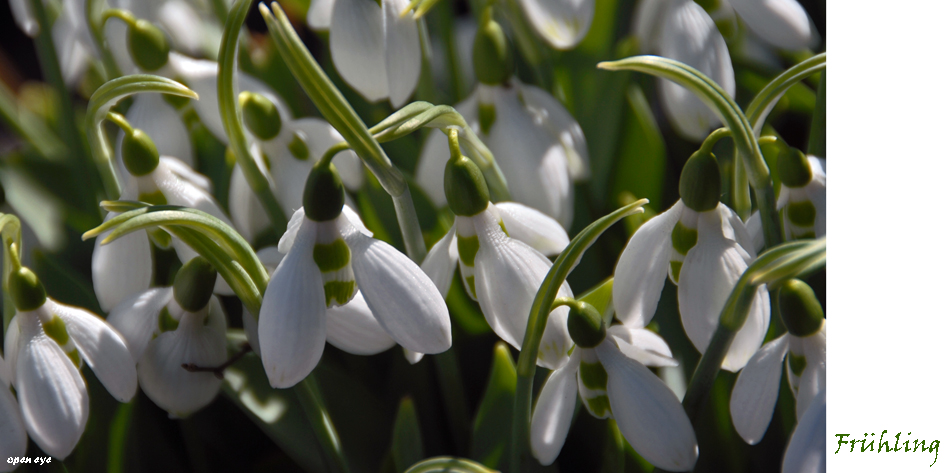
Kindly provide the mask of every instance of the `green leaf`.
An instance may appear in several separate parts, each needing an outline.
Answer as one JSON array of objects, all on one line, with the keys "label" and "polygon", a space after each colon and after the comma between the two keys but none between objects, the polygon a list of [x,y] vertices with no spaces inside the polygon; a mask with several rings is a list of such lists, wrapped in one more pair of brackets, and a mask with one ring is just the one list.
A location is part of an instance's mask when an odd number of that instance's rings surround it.
[{"label": "green leaf", "polygon": [[510,424],[517,380],[515,366],[507,345],[503,341],[495,344],[493,360],[486,389],[475,418],[471,450],[472,458],[489,467],[507,471],[510,458],[508,451],[511,434]]},{"label": "green leaf", "polygon": [[419,425],[415,407],[410,397],[404,397],[400,403],[394,426],[392,446],[392,457],[397,471],[404,471],[424,458],[424,453],[421,430]]},{"label": "green leaf", "polygon": [[498,473],[498,470],[491,469],[471,460],[455,457],[434,457],[415,464],[404,473]]}]

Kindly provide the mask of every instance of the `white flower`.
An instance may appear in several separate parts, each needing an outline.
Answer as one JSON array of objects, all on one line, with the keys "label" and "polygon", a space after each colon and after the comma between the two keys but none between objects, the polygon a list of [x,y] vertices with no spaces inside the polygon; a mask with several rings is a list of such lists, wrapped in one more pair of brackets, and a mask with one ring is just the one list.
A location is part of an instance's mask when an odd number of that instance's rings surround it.
[{"label": "white flower", "polygon": [[783,459],[782,473],[821,473],[826,471],[826,397],[824,389],[816,395],[814,400],[803,414],[799,414],[799,422],[792,434]]},{"label": "white flower", "polygon": [[[557,100],[542,89],[513,80],[509,86],[492,86],[480,84],[471,96],[455,107],[478,134],[492,152],[508,182],[512,199],[543,212],[568,227],[572,221],[574,207],[573,182],[585,178],[588,173],[588,157],[586,140],[578,123]],[[416,180],[437,206],[446,204],[443,188],[443,171],[449,156],[448,145],[443,135],[432,132],[425,143],[416,172]],[[494,119],[489,122],[479,120],[479,114],[493,109]]]},{"label": "white flower", "polygon": [[410,98],[420,77],[421,67],[421,51],[418,27],[412,15],[400,16],[400,12],[409,4],[408,0],[382,0],[381,4],[373,0],[313,0],[308,13],[308,23],[312,29],[329,29],[329,45],[334,64],[341,77],[369,101],[373,102],[388,98],[393,107],[400,107]]},{"label": "white flower", "polygon": [[[689,208],[680,200],[670,209],[647,222],[632,236],[616,265],[613,298],[618,319],[627,324],[648,324],[654,315],[667,274],[674,283],[679,285],[678,294],[679,308],[684,329],[691,341],[701,353],[705,351],[718,325],[720,313],[735,284],[756,255],[752,240],[738,216],[721,202],[711,211],[697,212]],[[753,301],[746,323],[738,332],[723,363],[723,368],[734,372],[743,367],[762,342],[769,324],[770,314],[768,292],[760,286]]]},{"label": "white flower", "polygon": [[[107,312],[127,297],[143,291],[149,287],[152,273],[152,261],[149,239],[146,231],[136,231],[106,245],[101,245],[102,240],[111,232],[98,235],[92,257],[93,286],[102,309]],[[154,204],[168,204],[194,208],[207,213],[230,225],[230,221],[210,194],[210,181],[175,158],[162,157],[153,171],[141,176],[130,175],[122,191],[121,199],[147,202]],[[181,261],[186,262],[197,256],[197,252],[173,237],[172,243]],[[217,292],[227,294],[230,290],[220,277]],[[108,213],[106,220],[115,217],[115,213]]]},{"label": "white flower", "polygon": [[755,34],[769,44],[780,49],[797,50],[806,48],[818,37],[814,34],[810,19],[802,6],[795,0],[729,0],[729,4]]},{"label": "white flower", "polygon": [[810,336],[800,337],[787,333],[762,346],[739,374],[732,392],[730,410],[734,426],[741,437],[749,444],[756,444],[761,440],[771,420],[780,387],[782,361],[784,360],[790,387],[797,400],[796,409],[800,423],[812,403],[825,388],[826,372],[826,326],[823,322],[819,331]]},{"label": "white flower", "polygon": [[[559,253],[569,242],[566,232],[557,222],[537,211],[520,204],[509,202],[488,206],[484,211],[471,217],[457,216],[453,226],[446,235],[433,246],[422,265],[423,270],[432,278],[444,297],[448,292],[456,264],[460,269],[465,288],[469,295],[478,301],[488,323],[499,337],[520,350],[533,300],[552,264],[546,256]],[[540,346],[538,365],[553,369],[565,364],[572,343],[567,330],[567,307],[560,307],[551,312]],[[573,296],[566,281],[557,296]]]},{"label": "white flower", "polygon": [[[278,248],[287,255],[274,272],[264,297],[259,319],[258,331],[262,362],[272,387],[283,388],[293,386],[310,373],[320,360],[328,331],[328,307],[346,304],[354,298],[359,288],[369,310],[390,337],[405,348],[418,353],[440,353],[451,347],[451,327],[447,308],[437,289],[417,265],[393,247],[362,233],[358,219],[354,221],[343,211],[334,220],[314,221],[301,209],[294,214]],[[345,344],[344,334],[338,341]]]},{"label": "white flower", "polygon": [[[178,111],[159,94],[146,93],[137,95],[134,101],[126,114],[127,121],[136,128],[140,129],[148,135],[156,145],[160,155],[165,156],[172,156],[180,160],[188,166],[193,168],[195,164],[191,138],[189,133]],[[125,132],[120,129],[116,141],[115,154],[117,162],[124,176],[127,176],[122,157],[122,143],[125,137]]]},{"label": "white flower", "polygon": [[564,50],[574,48],[586,35],[591,25],[594,14],[595,0],[520,0],[520,5],[531,25],[538,34],[549,44],[554,48]]},{"label": "white flower", "polygon": [[[0,356],[0,458],[21,457],[25,456],[27,448],[27,434],[20,408],[13,394],[9,389],[11,378],[6,361]],[[0,465],[0,472],[13,471],[17,466],[3,461]]]},{"label": "white flower", "polygon": [[173,287],[152,288],[125,300],[110,313],[108,320],[128,341],[130,351],[138,365],[138,379],[144,393],[157,405],[175,417],[185,417],[210,403],[218,392],[221,381],[209,372],[189,372],[182,368],[182,364],[193,364],[200,367],[213,367],[221,365],[227,360],[225,315],[216,297],[212,297],[209,304],[196,312],[191,312],[182,308],[173,296]]},{"label": "white flower", "polygon": [[665,342],[657,335],[639,326],[614,325],[607,330],[607,337],[594,348],[575,347],[567,364],[553,372],[541,390],[531,421],[531,445],[534,456],[544,465],[549,465],[556,459],[566,438],[578,393],[589,413],[598,418],[614,417],[623,435],[637,452],[655,466],[671,471],[689,471],[698,459],[698,447],[691,423],[674,393],[645,366],[673,366],[677,364]]},{"label": "white flower", "polygon": [[42,305],[32,310],[19,310],[7,329],[5,344],[9,366],[23,415],[24,424],[32,439],[48,454],[61,460],[70,454],[84,431],[89,412],[89,401],[85,383],[79,369],[84,359],[108,391],[120,402],[127,402],[135,395],[136,383],[134,363],[123,337],[102,319],[83,309],[64,305],[47,298]]},{"label": "white flower", "polygon": [[825,160],[814,156],[807,156],[807,163],[810,169],[811,178],[804,186],[792,187],[784,184],[780,184],[779,196],[776,203],[776,207],[782,215],[786,240],[809,238],[819,238],[826,235],[826,181]]},{"label": "white flower", "polygon": [[[208,8],[199,8],[200,2],[185,0],[112,0],[113,7],[128,11],[138,19],[146,20],[165,33],[172,49],[194,56],[214,54],[219,46],[222,31]],[[124,74],[134,73],[138,69],[130,51],[128,43],[128,26],[126,22],[116,19],[111,19],[105,23],[104,32],[118,66]]]}]

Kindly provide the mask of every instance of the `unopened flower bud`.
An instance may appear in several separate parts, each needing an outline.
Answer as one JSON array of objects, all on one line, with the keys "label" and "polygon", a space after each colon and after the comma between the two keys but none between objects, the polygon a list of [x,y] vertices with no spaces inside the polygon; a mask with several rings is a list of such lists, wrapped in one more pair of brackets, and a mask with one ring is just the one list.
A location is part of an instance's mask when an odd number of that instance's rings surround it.
[{"label": "unopened flower bud", "polygon": [[339,216],[343,209],[345,194],[341,179],[334,165],[330,164],[328,167],[314,166],[309,175],[305,187],[303,198],[304,211],[307,217],[317,222],[334,220]]},{"label": "unopened flower bud", "polygon": [[778,290],[779,306],[780,315],[788,330],[793,335],[799,337],[807,337],[819,331],[824,321],[824,314],[821,306],[810,286],[801,280],[792,279],[782,284]]},{"label": "unopened flower bud", "polygon": [[130,173],[135,176],[144,176],[150,174],[159,165],[159,153],[156,146],[152,140],[145,132],[140,129],[134,129],[132,133],[125,136],[122,144],[123,162]]},{"label": "unopened flower bud", "polygon": [[273,102],[261,94],[246,91],[239,94],[239,103],[241,107],[245,125],[258,138],[265,141],[275,138],[281,132],[282,122],[279,111]]},{"label": "unopened flower bud", "polygon": [[473,48],[473,60],[475,73],[479,82],[488,85],[497,85],[507,82],[514,72],[514,61],[505,35],[501,27],[491,16],[491,6],[484,9],[481,23],[476,33]]},{"label": "unopened flower bud", "polygon": [[606,337],[606,328],[602,318],[598,311],[591,305],[582,301],[576,301],[570,308],[567,324],[570,335],[576,345],[582,348],[593,348],[600,344]]},{"label": "unopened flower bud", "polygon": [[169,56],[170,46],[163,32],[150,22],[141,19],[129,24],[128,37],[129,50],[134,61],[140,68],[146,71],[155,71],[166,64]]},{"label": "unopened flower bud", "polygon": [[175,276],[173,291],[175,299],[182,308],[189,312],[197,312],[207,306],[212,296],[217,277],[217,273],[212,264],[202,257],[198,256],[185,263]]},{"label": "unopened flower bud", "polygon": [[487,184],[482,173],[475,163],[468,158],[460,155],[457,159],[450,159],[446,166],[444,176],[444,191],[450,208],[456,215],[468,217],[475,216],[487,208],[489,201],[489,193]]},{"label": "unopened flower bud", "polygon": [[24,266],[9,275],[9,290],[15,306],[17,310],[22,312],[35,310],[42,306],[46,301],[47,295],[44,287],[34,272]]},{"label": "unopened flower bud", "polygon": [[713,210],[718,206],[721,192],[720,171],[715,156],[711,153],[700,150],[693,154],[686,163],[680,177],[679,190],[682,201],[688,207],[697,212]]}]

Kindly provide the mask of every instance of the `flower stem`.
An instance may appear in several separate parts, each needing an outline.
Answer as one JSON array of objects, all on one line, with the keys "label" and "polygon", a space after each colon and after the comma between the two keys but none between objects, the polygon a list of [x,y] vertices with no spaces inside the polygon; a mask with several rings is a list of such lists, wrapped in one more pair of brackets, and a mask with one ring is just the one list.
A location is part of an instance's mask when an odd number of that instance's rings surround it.
[{"label": "flower stem", "polygon": [[90,32],[102,57],[107,80],[115,79],[122,75],[106,40],[103,32],[107,18],[100,13],[103,9],[104,0],[87,0],[85,13]]},{"label": "flower stem", "polygon": [[342,449],[338,434],[328,414],[313,373],[311,373],[293,388],[297,395],[311,425],[320,442],[321,447],[329,462],[332,471],[338,473],[348,473],[350,470]]}]

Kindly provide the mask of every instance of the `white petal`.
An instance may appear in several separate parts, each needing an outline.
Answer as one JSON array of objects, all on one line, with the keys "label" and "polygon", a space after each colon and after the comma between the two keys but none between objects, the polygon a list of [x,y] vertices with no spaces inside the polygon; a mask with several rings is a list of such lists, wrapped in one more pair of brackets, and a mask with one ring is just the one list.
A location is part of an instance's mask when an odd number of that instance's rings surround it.
[{"label": "white petal", "polygon": [[349,222],[352,225],[362,234],[368,237],[372,237],[373,233],[367,228],[359,216],[353,208],[349,204],[345,204],[342,210],[343,214]]},{"label": "white petal", "polygon": [[275,271],[265,292],[260,313],[258,329],[262,362],[271,385],[276,388],[291,387],[308,375],[318,363],[322,354],[326,337],[326,303],[321,274],[312,256],[317,227],[316,223],[308,219],[302,223],[293,247]]},{"label": "white petal", "polygon": [[416,21],[411,14],[400,18],[400,13],[408,4],[408,0],[382,0],[382,19],[384,38],[385,63],[390,101],[394,108],[401,107],[411,96],[419,79],[421,68],[421,51],[419,34]]},{"label": "white petal", "polygon": [[822,391],[801,418],[792,434],[784,457],[782,471],[784,473],[807,473],[824,472],[826,468],[826,401],[825,392]]},{"label": "white petal", "polygon": [[362,293],[358,291],[350,301],[342,306],[332,307],[327,310],[327,341],[334,346],[349,353],[359,355],[371,355],[383,352],[396,344],[376,319],[366,303]]},{"label": "white petal", "polygon": [[[507,237],[487,211],[472,218],[477,232],[479,248],[475,258],[475,279],[478,301],[489,324],[498,336],[520,351],[531,306],[544,278],[553,264],[546,257],[523,242]],[[573,344],[567,330],[567,307],[562,306],[551,312],[540,344],[538,364],[546,368],[555,369],[567,362],[568,351]],[[558,297],[573,296],[566,281],[559,290]]]},{"label": "white petal", "polygon": [[[27,446],[27,434],[19,405],[10,390],[5,385],[0,390],[0,459],[6,459],[12,457],[25,457]],[[0,464],[0,471],[5,472],[14,470],[17,466],[3,461]],[[1,358],[0,363],[4,363]]]},{"label": "white petal", "polygon": [[646,53],[656,52],[659,48],[660,34],[666,13],[667,8],[671,2],[664,0],[642,0],[636,3],[634,18],[633,32],[640,42],[642,51]]},{"label": "white petal", "polygon": [[521,0],[520,3],[527,17],[535,31],[553,47],[557,49],[572,49],[585,37],[590,27],[594,13],[594,0]]},{"label": "white petal", "polygon": [[447,297],[459,259],[456,236],[456,230],[455,223],[449,230],[430,250],[423,262],[421,268],[436,286],[444,299]]},{"label": "white petal", "polygon": [[[97,236],[92,256],[92,275],[94,289],[101,308],[108,312],[125,298],[145,290],[149,287],[152,276],[152,266],[151,247],[146,231],[137,231],[117,239],[106,245],[101,245],[102,240],[112,231]],[[110,213],[107,220],[116,214]]]},{"label": "white petal", "polygon": [[432,202],[435,207],[440,208],[447,205],[444,189],[444,171],[450,156],[447,138],[441,131],[432,130],[426,138],[417,166],[415,176],[416,183],[420,186]]},{"label": "white petal", "polygon": [[825,388],[825,369],[824,365],[808,365],[802,374],[798,390],[796,394],[796,411],[799,421],[819,392]]},{"label": "white petal", "polygon": [[732,392],[730,403],[730,410],[733,424],[741,437],[751,445],[757,444],[762,438],[772,418],[780,386],[783,360],[788,350],[788,335],[786,334],[762,346],[749,361],[739,374]]},{"label": "white petal", "polygon": [[[156,146],[160,155],[178,158],[188,166],[194,166],[191,138],[178,112],[159,94],[146,93],[137,95],[126,116],[131,125],[144,131],[152,140]],[[115,148],[116,160],[122,164],[121,143],[125,136],[123,132],[117,141],[120,145]]]},{"label": "white petal", "polygon": [[698,457],[698,446],[692,426],[683,408],[672,391],[651,371],[639,363],[624,356],[614,344],[608,340],[595,349],[608,374],[607,389],[613,415],[623,436],[642,457],[657,467],[670,471],[687,471],[693,467]]},{"label": "white petal", "polygon": [[[749,255],[749,260],[750,264],[755,259],[757,254],[756,247],[756,237],[750,234],[746,225],[736,213],[725,204],[719,203],[716,209],[720,215],[723,235],[727,238],[736,241]],[[761,219],[758,224],[761,226]],[[763,241],[765,236],[762,236]]]},{"label": "white petal", "polygon": [[[690,0],[673,0],[668,9],[665,22],[662,28],[659,52],[661,56],[681,61],[695,68],[719,84],[730,97],[735,96],[735,78],[727,46],[713,21],[702,7]],[[693,93],[678,85],[663,79],[660,83],[660,98],[673,125],[684,137],[697,141],[702,140],[712,128],[719,125],[721,119]]]},{"label": "white petal", "polygon": [[613,300],[617,318],[626,325],[641,328],[645,326],[653,319],[670,266],[670,253],[672,249],[672,232],[681,215],[684,205],[680,200],[672,208],[654,217],[642,225],[630,239],[619,259],[615,271]]},{"label": "white petal", "polygon": [[62,16],[52,25],[52,35],[63,78],[68,86],[73,87],[78,83],[90,59],[88,51],[83,43],[78,38],[77,26]]},{"label": "white petal", "polygon": [[186,312],[183,316],[177,329],[163,333],[151,342],[139,364],[139,376],[143,392],[157,405],[175,417],[184,417],[211,403],[218,391],[222,381],[209,372],[190,372],[182,368],[182,364],[194,364],[200,367],[214,367],[223,364],[227,359],[226,339],[224,331],[209,324],[205,327],[204,318],[213,316],[207,312],[197,314]]},{"label": "white petal", "polygon": [[[747,267],[748,253],[736,242],[725,237],[722,232],[722,224],[717,211],[699,212],[697,244],[688,252],[681,270],[678,298],[681,317],[685,331],[693,344],[700,352],[704,353],[718,325],[720,313],[736,283]],[[768,294],[764,286],[759,286],[745,323],[736,336],[723,363],[723,368],[735,372],[742,368],[761,345],[769,324],[770,310]]]},{"label": "white petal", "polygon": [[382,12],[374,0],[350,0],[337,2],[332,11],[329,45],[333,62],[342,78],[369,101],[377,101],[387,97],[389,92],[386,69]]},{"label": "white petal", "polygon": [[126,299],[109,313],[107,321],[123,335],[132,358],[137,361],[145,350],[149,342],[158,331],[158,320],[160,312],[169,302],[174,295],[171,287],[149,289]]},{"label": "white petal", "polygon": [[536,117],[539,122],[553,134],[558,137],[565,150],[572,179],[581,179],[589,177],[589,160],[586,139],[580,126],[561,103],[545,90],[532,85],[522,84],[521,91],[527,110]]},{"label": "white petal", "polygon": [[406,256],[388,244],[366,236],[354,229],[344,233],[344,238],[351,251],[352,257],[351,263],[356,281],[371,311],[393,339],[408,350],[429,354],[440,353],[451,347],[452,340],[451,325],[447,307],[437,288],[421,269]]},{"label": "white petal", "polygon": [[9,5],[13,16],[18,26],[27,36],[34,37],[39,33],[39,25],[35,17],[32,12],[32,8],[29,4],[29,0],[10,0]]},{"label": "white petal", "polygon": [[564,227],[569,226],[573,216],[573,187],[571,182],[567,155],[557,136],[540,126],[522,105],[517,89],[512,87],[494,87],[495,98],[496,120],[487,134],[486,143],[493,153],[507,180],[518,185],[509,186],[513,200],[523,203],[557,219]]},{"label": "white petal", "polygon": [[621,325],[613,325],[608,330],[608,334],[624,355],[646,366],[660,367],[665,366],[677,366],[678,362],[674,358],[667,343],[657,334],[649,330]]},{"label": "white petal", "polygon": [[[24,423],[32,439],[48,454],[61,460],[70,454],[84,431],[89,411],[89,402],[86,387],[78,369],[57,344],[43,332],[39,318],[30,314],[21,322],[15,384],[22,409]],[[18,320],[25,314],[18,314]]]},{"label": "white petal", "polygon": [[187,167],[173,158],[163,157],[160,161],[159,165],[152,174],[156,186],[163,194],[170,205],[178,205],[193,208],[204,212],[223,221],[226,225],[233,226],[218,203],[202,185],[196,184],[196,177],[186,173]]},{"label": "white petal", "polygon": [[813,178],[805,187],[805,193],[816,209],[815,226],[815,235],[819,238],[826,235],[826,192],[825,177],[823,172],[816,172],[816,165],[812,160],[816,161],[818,160],[810,157],[810,162],[812,162]]},{"label": "white petal", "polygon": [[530,438],[532,452],[541,464],[546,466],[552,464],[559,454],[566,438],[570,425],[576,403],[577,393],[577,379],[576,374],[580,360],[579,351],[572,355],[566,365],[552,372],[550,376],[543,386],[534,409],[531,420],[531,434]]},{"label": "white petal", "polygon": [[746,230],[751,239],[751,245],[755,252],[756,253],[762,250],[765,244],[764,232],[762,226],[761,216],[758,210],[756,210],[745,223]]},{"label": "white petal", "polygon": [[312,0],[307,15],[307,23],[310,28],[316,30],[325,30],[330,28],[332,10],[336,0]]},{"label": "white petal", "polygon": [[4,366],[3,379],[0,383],[4,388],[8,387],[10,383],[14,383],[16,374],[17,359],[19,343],[19,324],[14,317],[5,329],[4,338],[4,343],[6,358]]},{"label": "white petal", "polygon": [[173,49],[195,55],[200,54],[204,33],[204,26],[199,12],[188,2],[181,0],[164,0],[155,13],[155,19],[167,32],[172,44]]},{"label": "white petal", "polygon": [[570,240],[564,228],[555,220],[539,211],[516,202],[504,202],[492,205],[498,210],[506,229],[510,237],[523,241],[546,256],[556,256],[566,247]]},{"label": "white petal", "polygon": [[301,207],[294,212],[288,223],[287,230],[278,242],[278,251],[283,254],[289,253],[296,239],[297,234],[305,218],[305,213],[303,207]]},{"label": "white petal", "polygon": [[135,363],[121,334],[99,317],[83,309],[60,304],[52,301],[48,301],[54,314],[58,315],[64,321],[68,334],[83,358],[106,389],[120,402],[128,402],[134,395],[137,388],[135,370]]},{"label": "white petal", "polygon": [[729,0],[732,6],[754,33],[773,46],[783,49],[794,50],[807,48],[811,40],[811,23],[803,7],[795,0]]},{"label": "white petal", "polygon": [[405,357],[407,361],[410,365],[414,365],[420,361],[424,356],[424,354],[416,352],[403,348],[404,357]]}]

